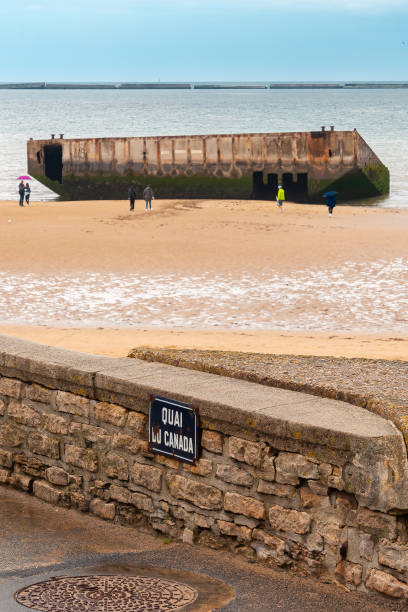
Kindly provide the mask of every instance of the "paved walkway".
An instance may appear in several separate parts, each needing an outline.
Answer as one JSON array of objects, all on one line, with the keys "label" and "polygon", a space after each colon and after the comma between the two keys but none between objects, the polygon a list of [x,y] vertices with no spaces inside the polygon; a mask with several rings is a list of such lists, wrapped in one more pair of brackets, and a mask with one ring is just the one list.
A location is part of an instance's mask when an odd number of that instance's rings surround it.
[{"label": "paved walkway", "polygon": [[[165,544],[165,537],[154,537],[132,528],[115,525],[76,511],[55,508],[28,495],[0,486],[0,612],[21,612],[28,609],[14,600],[14,593],[25,586],[59,576],[79,576],[100,574],[157,576],[179,581],[196,589],[200,595],[195,603],[181,609],[193,612],[206,612],[217,609],[233,612],[262,611],[314,612],[321,609],[330,612],[375,612],[406,609],[401,602],[385,601],[373,596],[348,592],[342,587],[330,585],[284,571],[274,570],[250,563],[230,553],[211,551],[197,546],[193,547],[177,543]],[[58,612],[58,608],[53,608],[51,612]],[[123,612],[119,608],[113,612]]]}]

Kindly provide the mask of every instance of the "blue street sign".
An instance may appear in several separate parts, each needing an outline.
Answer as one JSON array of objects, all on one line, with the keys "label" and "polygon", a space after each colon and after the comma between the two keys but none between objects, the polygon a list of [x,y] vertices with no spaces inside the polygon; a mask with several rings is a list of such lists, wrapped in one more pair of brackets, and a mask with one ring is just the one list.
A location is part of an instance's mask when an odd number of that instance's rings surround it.
[{"label": "blue street sign", "polygon": [[197,457],[197,447],[198,433],[197,415],[195,411],[186,404],[178,401],[157,396],[150,405],[149,414],[149,444],[152,451],[159,454],[170,456],[189,463],[193,463]]}]

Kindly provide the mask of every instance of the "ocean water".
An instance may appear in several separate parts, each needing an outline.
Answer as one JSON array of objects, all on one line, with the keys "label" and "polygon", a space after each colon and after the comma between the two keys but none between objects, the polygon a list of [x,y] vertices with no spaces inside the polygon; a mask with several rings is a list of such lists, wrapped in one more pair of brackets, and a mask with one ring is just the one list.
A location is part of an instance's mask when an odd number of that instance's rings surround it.
[{"label": "ocean water", "polygon": [[[49,138],[51,133],[64,133],[66,138],[124,136],[297,131],[317,130],[323,125],[346,130],[356,128],[384,163],[389,167],[391,175],[391,191],[390,196],[360,201],[359,204],[401,208],[408,208],[408,90],[276,90],[183,90],[179,91],[121,90],[68,90],[64,91],[42,90],[0,90],[0,200],[17,198],[17,176],[26,173],[26,141],[31,137],[35,139]],[[32,185],[32,200],[52,200],[56,195],[35,181]]]}]

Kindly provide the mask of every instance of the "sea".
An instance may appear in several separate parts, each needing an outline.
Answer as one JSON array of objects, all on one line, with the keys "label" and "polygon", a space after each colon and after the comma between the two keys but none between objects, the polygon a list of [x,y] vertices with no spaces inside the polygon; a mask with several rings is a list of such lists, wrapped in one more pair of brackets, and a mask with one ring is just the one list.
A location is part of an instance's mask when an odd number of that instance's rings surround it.
[{"label": "sea", "polygon": [[[357,201],[352,204],[399,208],[408,208],[408,90],[379,89],[375,90],[269,90],[126,90],[115,89],[111,90],[0,90],[0,200],[17,199],[17,177],[27,172],[26,142],[29,138],[48,139],[52,133],[70,138],[232,133],[303,131],[318,130],[323,126],[334,125],[337,130],[357,129],[391,172],[391,190],[389,196]],[[37,182],[32,182],[32,200],[53,200],[58,196]]]},{"label": "sea", "polygon": [[[238,274],[185,277],[182,273],[145,275],[139,271],[117,274],[94,270],[57,275],[27,273],[17,274],[0,271],[0,325],[49,325],[59,327],[111,327],[300,330],[408,334],[408,257],[404,251],[400,257],[392,259],[379,258],[362,264],[346,260],[340,268],[325,265],[301,268],[290,274],[279,274],[272,269],[268,274],[248,275],[244,269]],[[391,172],[391,191],[389,196],[352,202],[361,205],[401,209],[408,208],[408,181],[407,170],[408,148],[408,90],[190,90],[0,90],[0,200],[17,199],[17,176],[26,173],[26,142],[29,138],[48,139],[52,133],[69,138],[268,132],[317,130],[334,125],[337,130],[357,129]],[[57,195],[33,180],[32,200],[55,200]]]}]

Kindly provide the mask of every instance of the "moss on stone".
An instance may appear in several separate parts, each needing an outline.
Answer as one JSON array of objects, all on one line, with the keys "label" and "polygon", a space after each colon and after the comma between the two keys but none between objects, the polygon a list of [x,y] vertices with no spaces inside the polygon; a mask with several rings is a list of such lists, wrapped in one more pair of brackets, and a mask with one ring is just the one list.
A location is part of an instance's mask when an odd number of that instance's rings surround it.
[{"label": "moss on stone", "polygon": [[389,192],[389,172],[387,168],[381,164],[377,166],[367,166],[364,170],[356,168],[348,172],[339,178],[333,180],[329,179],[316,180],[310,179],[308,183],[308,187],[311,201],[322,202],[321,196],[324,192],[333,190],[339,192],[339,199],[344,201],[378,196]]},{"label": "moss on stone", "polygon": [[102,174],[89,175],[69,174],[64,176],[62,184],[52,181],[43,176],[35,178],[60,195],[61,199],[68,200],[97,199],[126,199],[130,185],[135,184],[137,198],[142,199],[143,189],[149,183],[158,198],[227,198],[248,199],[252,197],[252,175],[236,178],[207,176],[203,175],[179,176],[156,176],[127,174],[123,175],[115,174],[110,175]]},{"label": "moss on stone", "polygon": [[378,190],[380,194],[384,195],[389,193],[390,187],[390,176],[388,168],[382,164],[381,165],[367,166],[364,168],[364,172],[368,178],[375,186]]}]

